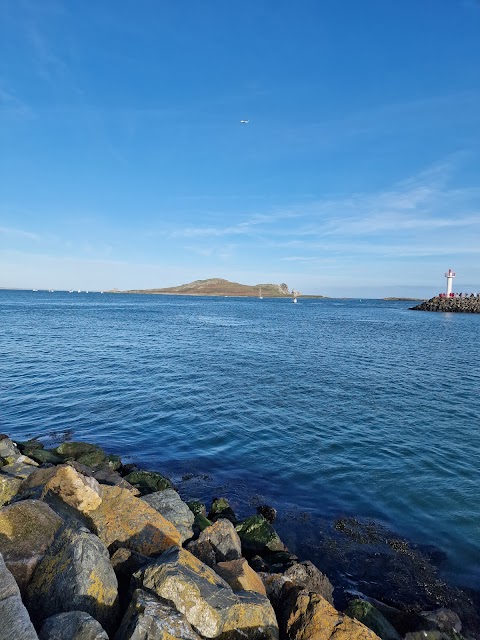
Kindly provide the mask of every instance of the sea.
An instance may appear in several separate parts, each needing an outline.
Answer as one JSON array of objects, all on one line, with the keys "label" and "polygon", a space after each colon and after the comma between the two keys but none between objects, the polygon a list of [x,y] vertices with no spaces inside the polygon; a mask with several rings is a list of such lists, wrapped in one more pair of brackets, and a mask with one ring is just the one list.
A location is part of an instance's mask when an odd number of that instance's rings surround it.
[{"label": "sea", "polygon": [[277,508],[283,534],[296,553],[303,534],[312,538],[320,524],[342,517],[377,523],[416,545],[437,549],[442,558],[442,575],[458,586],[478,588],[480,579],[480,315],[418,312],[409,310],[412,302],[363,299],[300,299],[296,305],[289,299],[169,296],[1,290],[0,295],[0,430],[19,440],[38,436],[47,446],[74,439],[93,442],[143,468],[156,469],[172,477],[184,498],[226,496],[242,516],[255,512],[255,506],[264,502]]}]

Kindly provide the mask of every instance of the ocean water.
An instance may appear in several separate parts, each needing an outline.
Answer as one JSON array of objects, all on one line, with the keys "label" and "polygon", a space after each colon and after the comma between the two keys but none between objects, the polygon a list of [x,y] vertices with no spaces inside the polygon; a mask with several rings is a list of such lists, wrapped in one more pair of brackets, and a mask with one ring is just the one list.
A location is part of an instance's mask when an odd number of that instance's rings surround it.
[{"label": "ocean water", "polygon": [[479,586],[480,570],[480,315],[418,313],[407,310],[412,303],[368,300],[300,300],[296,306],[287,300],[0,291],[0,430],[20,440],[37,435],[52,443],[64,437],[93,441],[131,461],[170,473],[175,479],[189,472],[202,475],[232,495],[255,493],[280,509],[295,505],[305,513],[327,517],[343,514],[375,519],[417,543],[434,545],[447,554],[446,572],[460,585]]}]

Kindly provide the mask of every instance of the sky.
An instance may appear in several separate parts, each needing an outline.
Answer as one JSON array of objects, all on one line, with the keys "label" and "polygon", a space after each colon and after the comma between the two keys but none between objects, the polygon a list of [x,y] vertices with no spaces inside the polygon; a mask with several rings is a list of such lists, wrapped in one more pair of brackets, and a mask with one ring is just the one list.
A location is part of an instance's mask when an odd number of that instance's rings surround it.
[{"label": "sky", "polygon": [[97,3],[56,0],[0,0],[0,287],[106,290],[173,286],[198,279],[220,277],[247,284],[284,282],[303,293],[354,297],[429,296],[445,289],[444,272],[451,267],[457,272],[454,291],[480,291],[480,4],[479,0],[279,0],[103,0]]}]

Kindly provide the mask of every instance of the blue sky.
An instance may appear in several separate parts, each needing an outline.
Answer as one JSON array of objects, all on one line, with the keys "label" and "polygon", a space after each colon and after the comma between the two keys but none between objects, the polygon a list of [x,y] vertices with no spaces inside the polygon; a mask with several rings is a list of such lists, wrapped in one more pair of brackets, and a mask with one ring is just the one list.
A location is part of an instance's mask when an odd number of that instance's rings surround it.
[{"label": "blue sky", "polygon": [[1,0],[0,5],[0,287],[97,289],[169,286],[200,278],[223,277],[244,283],[285,282],[301,292],[343,296],[430,295],[444,288],[443,272],[451,266],[457,271],[456,290],[480,290],[480,3],[476,0],[298,0],[246,0],[238,4],[221,0],[110,0],[74,3],[64,0]]}]

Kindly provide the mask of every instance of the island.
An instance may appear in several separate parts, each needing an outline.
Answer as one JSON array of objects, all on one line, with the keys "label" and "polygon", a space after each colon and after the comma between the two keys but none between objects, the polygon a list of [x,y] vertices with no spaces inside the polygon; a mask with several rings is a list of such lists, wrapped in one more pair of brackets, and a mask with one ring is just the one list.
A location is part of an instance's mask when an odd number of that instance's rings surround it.
[{"label": "island", "polygon": [[[278,284],[265,284],[247,285],[229,281],[221,278],[211,278],[209,279],[199,280],[173,287],[153,289],[143,289],[122,291],[115,289],[108,293],[174,295],[207,296],[236,297],[286,298],[294,296],[301,296],[300,292],[294,290],[290,291],[288,285],[284,283]],[[325,296],[306,296],[322,298]]]}]

